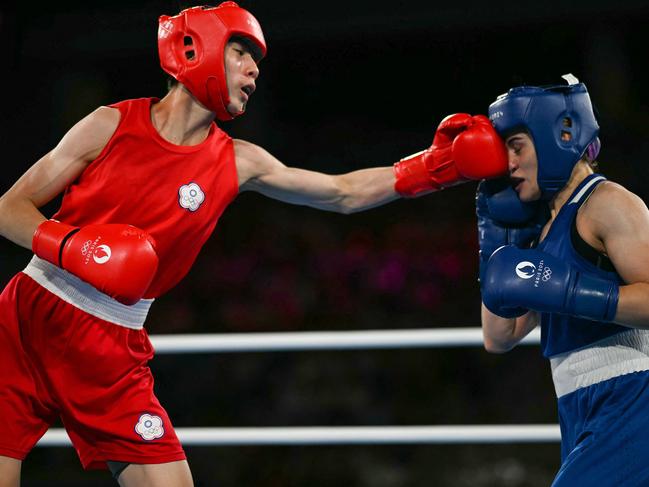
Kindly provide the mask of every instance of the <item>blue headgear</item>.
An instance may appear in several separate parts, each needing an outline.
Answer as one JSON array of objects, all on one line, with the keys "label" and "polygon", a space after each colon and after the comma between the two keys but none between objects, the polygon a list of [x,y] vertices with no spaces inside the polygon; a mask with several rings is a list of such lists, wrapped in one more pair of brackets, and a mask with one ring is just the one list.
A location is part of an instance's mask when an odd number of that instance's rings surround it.
[{"label": "blue headgear", "polygon": [[589,158],[594,159],[599,151],[600,143],[598,137],[599,128],[586,87],[571,75],[564,75],[569,84],[539,87],[533,86],[519,86],[498,97],[490,106],[488,111],[489,117],[497,132],[504,138],[519,130],[524,130],[530,134],[535,146],[538,164],[537,182],[544,198],[550,198],[567,183],[573,168],[587,150]]}]

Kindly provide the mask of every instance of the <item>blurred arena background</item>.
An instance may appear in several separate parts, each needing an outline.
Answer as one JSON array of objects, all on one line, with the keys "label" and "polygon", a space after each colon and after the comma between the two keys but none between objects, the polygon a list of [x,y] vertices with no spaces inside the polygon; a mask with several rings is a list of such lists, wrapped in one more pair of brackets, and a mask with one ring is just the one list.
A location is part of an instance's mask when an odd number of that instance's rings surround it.
[{"label": "blurred arena background", "polygon": [[[252,11],[263,27],[270,48],[246,116],[221,126],[230,134],[262,145],[286,164],[333,173],[390,163],[430,145],[438,121],[451,112],[485,113],[489,103],[512,85],[556,83],[569,71],[587,84],[600,116],[602,146],[601,171],[646,199],[649,195],[649,76],[644,68],[649,40],[649,5],[643,1],[505,2],[353,1],[343,3],[241,0],[240,5]],[[230,206],[185,282],[155,303],[146,325],[150,334],[349,330],[480,326],[474,203],[475,182],[413,200],[403,200],[349,217],[288,205],[245,193]],[[549,368],[536,346],[525,346],[504,355],[489,355],[482,348],[182,355],[160,355],[152,361],[158,396],[177,426],[334,426],[556,423],[556,409]],[[156,35],[158,14],[173,14],[189,4],[169,1],[76,2],[64,0],[40,5],[5,2],[0,7],[0,36],[3,68],[0,152],[3,160],[0,187],[2,193],[81,117],[100,105],[128,98],[165,95],[165,79],[158,65]],[[187,447],[187,453],[197,486],[320,487],[472,486],[537,487],[549,485],[559,464],[559,444],[252,447]],[[73,448],[36,448],[24,463],[23,486],[115,486],[107,472],[83,472]],[[30,253],[0,238],[0,285],[27,264]],[[57,206],[57,200],[44,209],[48,217]]]}]

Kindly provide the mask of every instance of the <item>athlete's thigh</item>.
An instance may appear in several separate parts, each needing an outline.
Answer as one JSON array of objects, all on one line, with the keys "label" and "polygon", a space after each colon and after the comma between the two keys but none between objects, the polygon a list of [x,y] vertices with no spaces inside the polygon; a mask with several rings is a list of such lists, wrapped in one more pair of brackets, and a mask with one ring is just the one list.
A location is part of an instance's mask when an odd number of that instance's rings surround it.
[{"label": "athlete's thigh", "polygon": [[179,487],[193,487],[193,482],[190,470],[187,461],[178,461],[169,463],[155,464],[132,464],[125,468],[118,478],[120,486],[125,487],[164,487],[168,486]]},{"label": "athlete's thigh", "polygon": [[4,456],[0,456],[0,487],[19,487],[20,483],[20,475],[22,462],[16,459]]}]

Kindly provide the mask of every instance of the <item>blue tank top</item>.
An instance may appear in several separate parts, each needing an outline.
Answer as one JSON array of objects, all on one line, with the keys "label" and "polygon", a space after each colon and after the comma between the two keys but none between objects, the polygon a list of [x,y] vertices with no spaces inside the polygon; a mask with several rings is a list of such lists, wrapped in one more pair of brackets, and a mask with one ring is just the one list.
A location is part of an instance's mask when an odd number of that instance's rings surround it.
[{"label": "blue tank top", "polygon": [[[601,174],[593,174],[584,179],[575,190],[567,202],[560,210],[543,241],[538,244],[538,249],[561,259],[581,271],[623,284],[622,280],[617,272],[612,272],[601,269],[578,253],[573,244],[571,236],[571,228],[579,209],[598,184],[606,180]],[[597,322],[576,317],[551,313],[541,313],[541,346],[544,356],[548,358],[559,354],[580,349],[600,340],[621,332],[628,331],[627,327],[609,323]]]}]

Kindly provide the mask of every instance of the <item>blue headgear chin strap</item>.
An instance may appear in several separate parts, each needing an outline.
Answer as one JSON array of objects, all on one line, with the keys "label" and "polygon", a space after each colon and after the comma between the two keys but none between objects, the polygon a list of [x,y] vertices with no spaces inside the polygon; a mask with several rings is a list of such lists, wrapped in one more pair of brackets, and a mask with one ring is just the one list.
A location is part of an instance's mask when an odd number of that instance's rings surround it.
[{"label": "blue headgear chin strap", "polygon": [[506,93],[500,96],[489,106],[488,115],[497,132],[504,138],[518,131],[526,131],[531,135],[536,150],[538,165],[537,179],[543,198],[549,199],[566,184],[569,179],[573,168],[586,152],[591,161],[597,156],[600,146],[598,137],[599,127],[594,114],[592,104],[585,85],[572,75],[568,74],[563,76],[568,84],[539,87],[533,86],[521,86],[512,88]]}]

